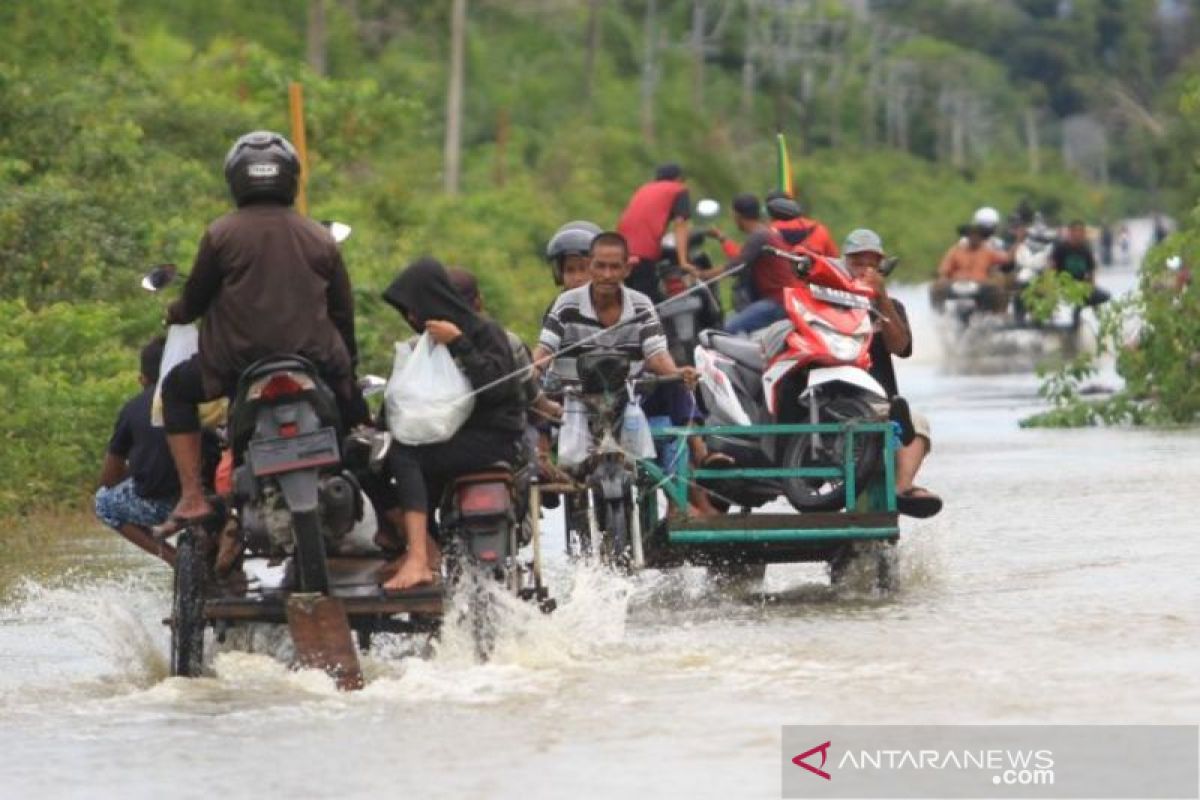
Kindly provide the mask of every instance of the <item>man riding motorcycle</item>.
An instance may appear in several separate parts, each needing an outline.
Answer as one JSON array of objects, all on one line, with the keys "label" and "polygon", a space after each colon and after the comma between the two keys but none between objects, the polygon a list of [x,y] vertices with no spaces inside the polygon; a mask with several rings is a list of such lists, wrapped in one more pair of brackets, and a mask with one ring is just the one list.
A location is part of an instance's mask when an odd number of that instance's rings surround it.
[{"label": "man riding motorcycle", "polygon": [[179,298],[167,308],[166,322],[179,325],[201,319],[198,354],[175,367],[163,380],[163,411],[168,443],[180,479],[180,498],[167,525],[178,528],[209,516],[213,510],[202,491],[200,422],[196,404],[231,394],[243,369],[268,356],[299,355],[314,363],[335,394],[343,424],[350,427],[367,421],[368,410],[353,380],[356,354],[353,301],[348,273],[328,229],[293,210],[301,166],[294,147],[280,134],[257,130],[240,137],[227,152],[223,173],[238,209],[211,223],[201,240],[193,268]]}]

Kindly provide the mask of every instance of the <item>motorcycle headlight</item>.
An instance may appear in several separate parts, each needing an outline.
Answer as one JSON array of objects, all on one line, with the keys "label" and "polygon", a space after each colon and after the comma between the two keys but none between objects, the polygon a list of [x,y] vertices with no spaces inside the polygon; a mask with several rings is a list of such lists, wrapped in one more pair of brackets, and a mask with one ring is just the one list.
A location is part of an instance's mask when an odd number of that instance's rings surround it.
[{"label": "motorcycle headlight", "polygon": [[851,361],[857,358],[865,335],[850,335],[844,334],[823,322],[815,322],[812,327],[822,336],[833,355],[840,360]]}]

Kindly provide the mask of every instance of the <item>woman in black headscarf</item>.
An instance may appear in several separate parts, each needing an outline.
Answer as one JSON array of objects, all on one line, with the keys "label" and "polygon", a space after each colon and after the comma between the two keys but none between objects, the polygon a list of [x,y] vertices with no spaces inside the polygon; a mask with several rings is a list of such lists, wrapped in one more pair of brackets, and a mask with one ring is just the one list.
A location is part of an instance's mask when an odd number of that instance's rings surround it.
[{"label": "woman in black headscarf", "polygon": [[391,520],[406,533],[407,548],[395,574],[384,583],[384,589],[400,590],[433,581],[437,551],[428,534],[428,513],[441,498],[444,487],[453,477],[484,468],[499,461],[514,462],[518,454],[518,442],[525,429],[525,401],[520,389],[520,375],[503,328],[476,313],[455,289],[443,265],[428,256],[409,265],[384,292],[383,298],[400,312],[416,332],[428,333],[437,343],[446,345],[476,393],[474,408],[468,419],[451,439],[437,444],[412,446],[394,442],[387,460],[397,488],[383,508]]}]

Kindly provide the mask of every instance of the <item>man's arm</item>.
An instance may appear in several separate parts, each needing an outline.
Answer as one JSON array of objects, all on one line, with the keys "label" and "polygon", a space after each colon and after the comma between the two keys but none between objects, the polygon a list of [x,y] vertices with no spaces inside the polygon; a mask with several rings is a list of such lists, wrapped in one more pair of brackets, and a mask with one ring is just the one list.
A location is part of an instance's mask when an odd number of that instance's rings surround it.
[{"label": "man's arm", "polygon": [[911,330],[904,312],[901,307],[894,302],[885,290],[877,296],[877,308],[881,316],[879,332],[883,339],[886,348],[891,355],[906,358],[912,354],[912,341]]},{"label": "man's arm", "polygon": [[956,271],[956,262],[957,246],[952,246],[944,255],[938,267],[938,277],[944,279],[948,279],[952,277]]},{"label": "man's arm", "polygon": [[168,306],[165,319],[171,324],[187,324],[202,316],[218,293],[222,282],[222,277],[215,248],[212,243],[207,230],[201,240],[191,272],[185,284],[180,297]]},{"label": "man's arm", "polygon": [[331,261],[332,270],[326,294],[328,316],[338,331],[350,355],[352,368],[357,365],[358,357],[355,329],[353,294],[348,273],[340,254],[335,245]]}]

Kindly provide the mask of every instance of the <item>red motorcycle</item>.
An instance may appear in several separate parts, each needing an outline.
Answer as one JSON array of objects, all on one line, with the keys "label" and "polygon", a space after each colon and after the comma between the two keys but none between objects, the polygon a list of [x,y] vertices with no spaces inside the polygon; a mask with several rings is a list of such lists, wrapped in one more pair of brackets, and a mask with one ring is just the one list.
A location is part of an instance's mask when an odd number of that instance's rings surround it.
[{"label": "red motorcycle", "polygon": [[[839,263],[798,247],[795,253],[768,247],[766,251],[793,264],[800,283],[783,291],[787,317],[746,339],[712,330],[702,332],[695,356],[701,375],[700,392],[708,414],[708,425],[741,425],[783,423],[839,423],[886,420],[891,409],[885,389],[868,373],[873,332],[872,289],[852,277]],[[709,448],[732,457],[739,467],[792,467],[837,466],[844,460],[846,443],[843,432],[764,436],[713,436]],[[839,509],[846,502],[844,480],[837,478],[789,478],[717,481],[705,485],[732,504],[750,508],[760,506],[784,494],[798,511]],[[856,477],[861,485],[877,466],[883,448],[878,436],[855,436]]]}]

